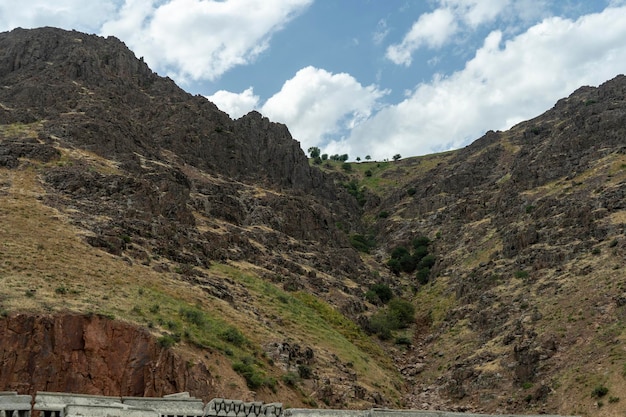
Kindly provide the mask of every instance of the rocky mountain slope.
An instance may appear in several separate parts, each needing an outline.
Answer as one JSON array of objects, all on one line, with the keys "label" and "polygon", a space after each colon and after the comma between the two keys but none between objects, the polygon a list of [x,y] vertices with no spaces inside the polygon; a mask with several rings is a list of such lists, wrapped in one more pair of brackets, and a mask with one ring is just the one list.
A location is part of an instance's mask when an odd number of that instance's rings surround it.
[{"label": "rocky mountain slope", "polygon": [[[162,395],[174,390],[189,390],[204,400],[219,396],[280,401],[295,406],[438,408],[452,410],[608,415],[624,411],[626,352],[624,348],[624,283],[626,163],[626,77],[619,76],[597,88],[583,87],[542,115],[504,132],[490,132],[462,150],[396,161],[351,164],[348,170],[333,162],[311,165],[286,128],[254,112],[234,121],[202,97],[193,97],[154,73],[118,40],[44,28],[0,33],[0,281],[1,285],[0,356],[0,390],[67,390],[116,395]],[[388,267],[392,254],[426,236],[432,261],[426,272],[404,272]],[[415,310],[408,323],[384,337],[374,329],[377,318],[390,316],[393,305],[371,293],[382,288]],[[128,370],[105,370],[109,353],[127,358]],[[44,375],[34,362],[44,362],[66,372]],[[111,342],[119,337],[138,347],[119,351]],[[155,373],[155,363],[169,364]]]},{"label": "rocky mountain slope", "polygon": [[[504,132],[490,132],[463,150],[402,161],[382,176],[397,185],[373,211],[387,211],[390,217],[371,225],[385,241],[380,258],[399,242],[408,242],[417,232],[434,237],[439,260],[428,284],[418,288],[414,300],[418,308],[419,329],[415,335],[416,346],[401,360],[415,385],[412,396],[418,401],[432,394],[443,395],[450,404],[488,404],[491,409],[539,410],[598,415],[614,415],[618,397],[623,397],[624,357],[624,286],[626,162],[626,77],[619,76],[597,88],[582,87],[544,114]],[[606,398],[593,398],[592,393],[598,387],[610,388]],[[603,402],[607,409],[596,408]]]}]

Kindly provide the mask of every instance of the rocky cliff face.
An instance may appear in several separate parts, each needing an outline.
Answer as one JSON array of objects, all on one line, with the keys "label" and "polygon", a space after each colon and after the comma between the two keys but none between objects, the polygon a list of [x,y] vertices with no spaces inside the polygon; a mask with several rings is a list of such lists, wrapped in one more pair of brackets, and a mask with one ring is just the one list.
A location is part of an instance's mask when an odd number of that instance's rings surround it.
[{"label": "rocky cliff face", "polygon": [[[433,324],[433,314],[441,308],[435,304],[422,312],[425,334],[418,337],[420,349],[412,360],[402,359],[403,367],[417,361],[426,373],[426,364],[448,368],[436,384],[456,403],[478,403],[483,395],[493,395],[492,401],[502,407],[538,410],[557,395],[566,396],[574,389],[557,389],[553,378],[569,366],[588,369],[578,349],[601,349],[597,340],[580,341],[588,325],[607,326],[620,322],[622,313],[614,301],[620,299],[626,224],[623,218],[626,172],[626,77],[620,75],[597,88],[581,87],[541,116],[520,124],[505,132],[490,132],[465,148],[454,152],[401,162],[396,169],[407,172],[424,170],[385,198],[375,210],[387,210],[391,217],[377,225],[380,238],[392,248],[399,243],[408,243],[418,232],[434,237],[439,258],[429,285],[420,288],[416,299],[426,301],[430,290],[455,303]],[[456,345],[465,352],[449,359],[433,360],[425,352],[443,352],[442,345]],[[415,398],[424,398],[424,390],[435,391],[426,383],[416,385]],[[502,397],[491,389],[509,386]],[[576,384],[561,373],[561,383]],[[523,399],[512,394],[517,388],[525,395]],[[568,318],[559,325],[561,314]]]},{"label": "rocky cliff face", "polygon": [[[289,241],[307,242],[297,252],[305,253],[308,243],[315,243],[328,261],[320,265],[297,255],[297,263],[323,273],[347,276],[363,268],[360,259],[348,243],[346,233],[335,226],[340,223],[346,230],[359,227],[359,207],[352,197],[318,170],[310,167],[304,154],[285,126],[271,122],[256,111],[234,121],[204,98],[191,96],[180,89],[171,80],[157,76],[118,40],[47,28],[33,30],[16,30],[0,35],[1,122],[5,124],[19,123],[31,126],[37,137],[26,144],[3,142],[4,165],[16,167],[18,158],[35,155],[28,145],[43,155],[40,159],[63,158],[58,164],[45,171],[44,179],[50,191],[48,202],[61,210],[78,208],[72,216],[77,224],[91,232],[88,242],[120,256],[127,248],[123,238],[133,240],[135,250],[127,254],[142,262],[154,254],[189,267],[209,265],[212,260],[248,260],[273,270],[279,267],[287,279],[302,268],[278,253],[295,250]],[[73,148],[110,161],[111,169],[100,169],[81,157],[69,155]]]},{"label": "rocky cliff face", "polygon": [[171,350],[162,349],[148,332],[134,326],[95,315],[88,317],[75,314],[66,314],[53,316],[15,314],[0,319],[0,359],[2,366],[0,370],[0,386],[5,390],[13,390],[34,395],[37,391],[68,392],[118,396],[159,396],[188,390],[201,398],[216,392],[216,378],[203,363],[189,363]]},{"label": "rocky cliff face", "polygon": [[[285,126],[271,122],[256,111],[234,121],[204,98],[185,93],[169,79],[157,76],[119,40],[48,28],[0,33],[0,174],[5,187],[11,189],[14,180],[30,170],[36,170],[36,191],[13,190],[18,194],[36,192],[39,198],[24,205],[45,204],[77,230],[76,234],[97,253],[104,251],[125,264],[158,274],[157,282],[174,281],[182,287],[194,282],[201,300],[250,315],[243,320],[264,328],[283,319],[274,312],[260,311],[242,284],[208,272],[213,263],[245,268],[279,288],[283,295],[304,289],[351,311],[362,309],[360,282],[372,276],[348,239],[349,232],[359,228],[361,208],[351,195],[318,169],[310,167],[306,157]],[[71,316],[33,318],[25,315],[9,317],[1,350],[12,365],[2,377],[4,390],[22,384],[20,391],[42,389],[80,392],[149,395],[178,390],[197,391],[197,397],[232,395],[250,401],[256,393],[228,387],[246,385],[231,369],[236,358],[224,358],[224,371],[237,377],[209,389],[214,377],[199,366],[182,369],[187,360],[160,349],[148,333],[93,316],[86,318]],[[354,373],[339,360],[322,351],[318,364],[332,364],[315,378],[333,374]],[[324,385],[324,392],[333,392],[338,403],[355,382]],[[140,317],[142,326],[165,326],[172,323],[154,312],[151,323]],[[12,351],[27,339],[41,340],[44,351],[34,344],[16,356]],[[45,274],[46,265],[26,277],[53,276],[60,281],[69,274]],[[281,396],[298,405],[302,397],[286,389]],[[45,363],[58,372],[39,370],[29,377],[35,363]],[[94,353],[88,348],[93,340],[110,344]],[[103,369],[118,356],[122,358],[118,369]],[[41,284],[20,292],[34,298]],[[79,280],[100,280],[89,270]],[[112,344],[118,336],[125,339],[118,348]],[[161,371],[147,369],[165,361]],[[247,349],[259,355],[251,341]],[[124,307],[116,316],[128,317]],[[321,383],[311,381],[311,392]],[[20,269],[15,279],[23,282]],[[295,340],[304,346],[304,337]]]},{"label": "rocky cliff face", "polygon": [[177,87],[172,80],[160,77],[154,73],[116,38],[104,38],[50,28],[33,30],[18,29],[0,36],[0,78],[4,85],[2,123],[19,122],[26,123],[47,120],[46,131],[65,144],[71,144],[119,160],[130,168],[140,169],[139,157],[160,158],[163,151],[171,151],[183,161],[205,171],[233,178],[314,193],[331,192],[319,170],[311,169],[304,154],[285,126],[271,122],[256,111],[234,121],[201,96],[192,97]]}]

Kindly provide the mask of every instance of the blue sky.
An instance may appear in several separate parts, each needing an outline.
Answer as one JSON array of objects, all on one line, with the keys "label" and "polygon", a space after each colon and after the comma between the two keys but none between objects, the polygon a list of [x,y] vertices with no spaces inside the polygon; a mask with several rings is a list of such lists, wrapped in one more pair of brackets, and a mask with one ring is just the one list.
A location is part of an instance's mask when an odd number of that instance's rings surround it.
[{"label": "blue sky", "polygon": [[405,157],[464,147],[490,129],[501,130],[538,115],[582,85],[597,85],[626,71],[626,0],[220,0],[85,0],[0,0],[0,31],[21,27],[54,26],[120,38],[157,73],[169,76],[188,92],[205,96],[236,119],[254,108],[276,122],[285,123],[304,149],[316,145],[326,153],[348,153],[352,159],[368,155],[380,160],[399,153]]}]

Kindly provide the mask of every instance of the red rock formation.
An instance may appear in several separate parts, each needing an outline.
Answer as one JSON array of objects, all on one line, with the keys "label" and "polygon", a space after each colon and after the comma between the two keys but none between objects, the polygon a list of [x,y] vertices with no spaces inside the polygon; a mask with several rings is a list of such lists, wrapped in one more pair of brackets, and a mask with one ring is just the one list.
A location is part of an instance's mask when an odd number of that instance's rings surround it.
[{"label": "red rock formation", "polygon": [[213,378],[203,363],[192,364],[182,358],[172,350],[161,348],[152,335],[145,330],[123,322],[111,320],[97,315],[86,316],[69,313],[55,316],[14,314],[0,319],[0,391],[7,390],[33,395],[37,390],[118,396],[159,396],[187,390],[194,396],[205,399],[212,398],[215,390],[212,386]]}]

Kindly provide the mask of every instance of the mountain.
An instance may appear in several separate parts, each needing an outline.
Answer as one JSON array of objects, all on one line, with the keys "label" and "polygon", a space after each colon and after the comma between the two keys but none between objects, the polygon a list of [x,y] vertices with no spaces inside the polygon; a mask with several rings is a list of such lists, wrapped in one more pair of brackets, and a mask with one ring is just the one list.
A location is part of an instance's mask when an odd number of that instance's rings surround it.
[{"label": "mountain", "polygon": [[3,290],[0,294],[0,390],[79,392],[110,395],[161,395],[183,390],[205,400],[216,397],[278,401],[294,406],[366,408],[374,407],[608,415],[624,412],[626,350],[624,281],[626,164],[626,77],[620,75],[598,87],[582,87],[543,114],[504,132],[490,132],[461,150],[400,160],[347,164],[309,161],[284,125],[273,123],[255,111],[234,121],[203,97],[187,95],[169,79],[156,75],[119,40],[48,28],[0,33],[0,280]]}]

